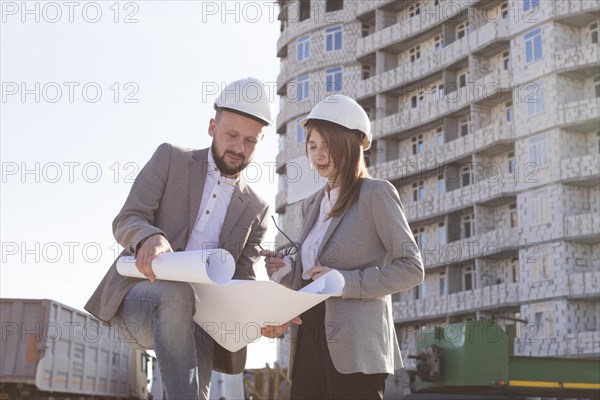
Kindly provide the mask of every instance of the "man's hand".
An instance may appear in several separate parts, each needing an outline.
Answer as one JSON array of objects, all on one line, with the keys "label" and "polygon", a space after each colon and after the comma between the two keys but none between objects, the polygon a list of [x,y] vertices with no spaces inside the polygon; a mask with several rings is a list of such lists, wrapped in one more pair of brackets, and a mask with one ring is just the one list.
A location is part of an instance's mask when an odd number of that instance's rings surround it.
[{"label": "man's hand", "polygon": [[302,324],[302,320],[298,317],[296,317],[284,324],[279,326],[266,326],[261,329],[261,335],[270,338],[276,338],[283,335],[290,325],[293,324],[299,325]]},{"label": "man's hand", "polygon": [[270,278],[276,271],[285,266],[285,263],[283,259],[283,255],[281,253],[275,252],[268,250],[262,250],[258,255],[265,257],[265,265],[267,273]]},{"label": "man's hand", "polygon": [[145,239],[138,251],[136,255],[136,268],[151,281],[155,281],[156,277],[151,266],[152,260],[162,253],[172,252],[172,249],[167,239],[162,234],[156,234]]}]

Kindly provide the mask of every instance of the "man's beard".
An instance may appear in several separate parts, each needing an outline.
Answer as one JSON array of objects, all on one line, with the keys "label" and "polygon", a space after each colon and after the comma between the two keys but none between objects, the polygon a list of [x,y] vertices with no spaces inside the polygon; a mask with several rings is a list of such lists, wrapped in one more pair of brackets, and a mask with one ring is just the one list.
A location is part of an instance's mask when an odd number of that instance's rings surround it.
[{"label": "man's beard", "polygon": [[[239,173],[249,165],[249,161],[244,158],[246,157],[242,154],[237,154],[229,151],[225,151],[222,156],[218,156],[216,150],[214,143],[213,142],[211,149],[214,161],[221,174],[228,175],[236,175]],[[234,156],[242,159],[243,160],[238,166],[230,168],[227,166],[224,158],[227,153]]]}]

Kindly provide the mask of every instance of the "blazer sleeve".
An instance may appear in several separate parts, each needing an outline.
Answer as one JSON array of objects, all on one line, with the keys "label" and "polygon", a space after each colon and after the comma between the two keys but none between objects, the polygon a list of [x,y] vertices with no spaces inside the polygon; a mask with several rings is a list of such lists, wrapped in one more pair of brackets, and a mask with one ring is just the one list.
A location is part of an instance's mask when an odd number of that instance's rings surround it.
[{"label": "blazer sleeve", "polygon": [[420,253],[411,232],[400,201],[398,193],[392,184],[386,181],[380,181],[370,193],[370,209],[377,234],[383,245],[391,256],[391,265],[373,266],[362,269],[346,270],[338,270],[344,276],[346,283],[343,291],[342,298],[351,299],[377,298],[408,289],[421,283],[424,278],[424,269]]},{"label": "blazer sleeve", "polygon": [[256,278],[254,268],[254,264],[260,260],[259,249],[259,244],[262,243],[265,237],[268,226],[269,207],[265,205],[261,213],[257,217],[252,226],[251,231],[236,263],[236,270],[233,279],[248,280],[255,280]]},{"label": "blazer sleeve", "polygon": [[124,205],[120,212],[113,221],[113,234],[118,243],[132,254],[136,252],[140,243],[151,235],[160,234],[166,237],[163,231],[154,226],[154,215],[159,206],[165,188],[168,175],[171,155],[171,145],[163,142],[157,149],[151,158],[137,176]]}]

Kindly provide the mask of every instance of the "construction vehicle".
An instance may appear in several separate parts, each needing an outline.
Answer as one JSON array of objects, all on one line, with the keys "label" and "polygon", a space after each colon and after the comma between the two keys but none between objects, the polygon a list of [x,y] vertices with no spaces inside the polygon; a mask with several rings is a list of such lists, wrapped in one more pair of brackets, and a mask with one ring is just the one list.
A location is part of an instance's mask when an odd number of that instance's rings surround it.
[{"label": "construction vehicle", "polygon": [[417,356],[408,356],[417,360],[416,370],[411,373],[411,392],[416,393],[431,393],[504,396],[508,398],[525,397],[542,397],[600,399],[600,360],[596,359],[514,356],[514,345],[516,333],[515,324],[508,324],[505,331],[494,320],[482,320],[461,322],[417,333]]},{"label": "construction vehicle", "polygon": [[148,399],[148,369],[149,355],[133,348],[118,337],[117,333],[107,325],[89,314],[52,300],[42,299],[0,299],[0,326],[1,330],[0,353],[0,399],[26,399],[71,398],[75,399],[95,398]]}]

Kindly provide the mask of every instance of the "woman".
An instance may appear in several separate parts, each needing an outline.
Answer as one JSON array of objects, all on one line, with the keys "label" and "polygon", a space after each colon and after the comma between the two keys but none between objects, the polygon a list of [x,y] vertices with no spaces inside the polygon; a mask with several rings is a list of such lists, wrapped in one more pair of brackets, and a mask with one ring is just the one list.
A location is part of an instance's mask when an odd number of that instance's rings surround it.
[{"label": "woman", "polygon": [[[393,323],[391,295],[419,284],[423,281],[423,265],[396,190],[389,182],[369,178],[363,154],[371,145],[370,121],[362,107],[351,98],[341,95],[333,95],[318,103],[301,123],[307,131],[306,151],[312,166],[327,182],[324,188],[305,200],[302,209],[304,218],[299,256],[294,262],[274,252],[262,251],[270,278],[297,290],[335,268],[345,277],[345,285],[341,297],[332,297],[302,314],[299,327],[292,334],[289,375],[292,381],[291,399],[351,399],[382,399],[387,375],[403,366]],[[262,329],[265,336],[274,337],[282,334],[289,324]]]}]

